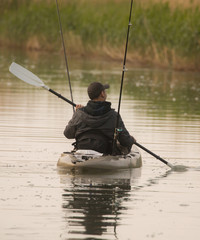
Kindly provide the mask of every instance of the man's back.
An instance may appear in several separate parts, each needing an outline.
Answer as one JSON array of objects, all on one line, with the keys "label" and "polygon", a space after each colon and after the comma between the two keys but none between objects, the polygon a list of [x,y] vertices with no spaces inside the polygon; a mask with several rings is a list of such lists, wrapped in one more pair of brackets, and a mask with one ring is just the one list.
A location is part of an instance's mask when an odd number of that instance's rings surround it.
[{"label": "man's back", "polygon": [[[71,139],[74,138],[76,139],[76,145],[77,149],[90,149],[105,153],[106,154],[112,154],[112,144],[115,128],[117,117],[117,113],[111,107],[111,103],[104,101],[89,101],[86,107],[80,108],[74,113],[73,117],[68,124],[65,129],[64,134],[66,137]],[[120,116],[119,126],[122,130],[119,135],[118,139],[121,145],[126,147],[131,148],[134,141],[132,137],[130,136],[123,123]]]}]

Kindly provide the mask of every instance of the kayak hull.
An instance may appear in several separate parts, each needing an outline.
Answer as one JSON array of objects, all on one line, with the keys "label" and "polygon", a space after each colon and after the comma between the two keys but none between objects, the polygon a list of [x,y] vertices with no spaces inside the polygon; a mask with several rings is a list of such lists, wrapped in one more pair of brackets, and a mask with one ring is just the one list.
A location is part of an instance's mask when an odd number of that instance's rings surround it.
[{"label": "kayak hull", "polygon": [[142,165],[142,158],[140,153],[136,146],[135,146],[131,149],[133,149],[129,154],[125,155],[119,155],[115,156],[109,155],[102,155],[102,154],[92,150],[78,150],[77,152],[73,153],[74,152],[66,153],[62,153],[58,161],[57,166],[61,167],[70,168],[86,168],[107,169],[121,169],[140,168]]}]

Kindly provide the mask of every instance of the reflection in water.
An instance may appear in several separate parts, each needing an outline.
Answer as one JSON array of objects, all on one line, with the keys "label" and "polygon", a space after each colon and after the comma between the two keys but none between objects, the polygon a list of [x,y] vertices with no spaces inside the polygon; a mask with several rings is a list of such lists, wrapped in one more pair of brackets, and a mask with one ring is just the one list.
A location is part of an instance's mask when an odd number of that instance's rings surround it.
[{"label": "reflection in water", "polygon": [[[138,204],[145,203],[147,195],[156,193],[150,189],[157,187],[159,188],[160,183],[167,182],[167,177],[174,174],[174,172],[170,170],[166,171],[165,170],[157,172],[153,177],[149,171],[148,179],[146,175],[141,179],[141,169],[123,170],[113,172],[109,171],[104,172],[92,170],[76,170],[72,171],[66,169],[58,168],[58,172],[63,185],[62,204],[64,215],[63,219],[66,224],[66,228],[61,235],[61,239],[132,239],[132,233],[136,234],[141,233],[141,225],[138,229],[137,219],[134,218],[134,211],[138,212],[137,213],[140,219],[140,211],[146,211],[146,215],[151,208],[148,204],[142,209],[138,208]],[[125,226],[132,225],[132,228],[127,233],[122,231],[124,223],[124,219],[127,219]],[[156,199],[156,203],[160,203],[161,199]],[[128,216],[131,212],[132,217]],[[164,191],[160,189],[161,194]],[[142,197],[137,197],[142,194]]]},{"label": "reflection in water", "polygon": [[[65,220],[67,223],[67,235],[73,234],[95,235],[99,236],[105,234],[115,236],[117,225],[120,224],[120,216],[123,210],[127,210],[124,203],[130,201],[131,190],[131,186],[136,183],[141,174],[141,169],[134,169],[130,170],[124,170],[112,172],[113,171],[106,171],[106,172],[90,170],[82,172],[78,171],[71,173],[68,171],[68,175],[63,175],[64,170],[60,170],[61,183],[65,183],[64,192],[62,195],[63,199],[63,208],[65,211]],[[69,178],[71,178],[71,182],[69,187]]]}]

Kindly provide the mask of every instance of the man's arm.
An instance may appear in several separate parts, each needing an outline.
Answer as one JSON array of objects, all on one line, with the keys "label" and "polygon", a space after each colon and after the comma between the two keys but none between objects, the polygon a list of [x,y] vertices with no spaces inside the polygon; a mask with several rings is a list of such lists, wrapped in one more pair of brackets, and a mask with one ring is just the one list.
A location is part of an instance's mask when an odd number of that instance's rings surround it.
[{"label": "man's arm", "polygon": [[75,138],[75,134],[76,130],[75,124],[74,126],[71,121],[73,120],[70,120],[64,131],[64,134],[66,138],[71,139]]},{"label": "man's arm", "polygon": [[127,147],[128,147],[130,150],[132,146],[136,141],[133,136],[130,135],[123,122],[120,116],[119,123],[119,128],[121,129],[120,133],[119,131],[118,140],[122,146]]},{"label": "man's arm", "polygon": [[77,112],[75,112],[72,118],[68,123],[68,124],[65,128],[64,132],[64,136],[69,139],[74,139],[76,134],[77,126],[78,122],[76,121],[78,120],[77,116]]},{"label": "man's arm", "polygon": [[73,116],[71,120],[69,122],[64,131],[64,134],[66,138],[70,139],[74,139],[76,135],[77,128],[80,117],[79,115],[80,115],[79,111],[77,111],[78,109],[83,108],[83,105],[79,104],[77,104],[76,107],[76,111]]}]

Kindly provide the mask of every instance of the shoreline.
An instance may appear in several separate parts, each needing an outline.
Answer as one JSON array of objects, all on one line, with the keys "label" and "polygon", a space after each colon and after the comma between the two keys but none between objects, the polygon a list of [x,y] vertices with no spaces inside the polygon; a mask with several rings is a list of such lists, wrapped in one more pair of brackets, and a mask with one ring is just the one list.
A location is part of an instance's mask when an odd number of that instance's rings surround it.
[{"label": "shoreline", "polygon": [[[130,53],[128,49],[126,62],[132,66],[132,67],[151,68],[156,68],[165,70],[180,71],[200,72],[200,71],[199,67],[195,68],[197,67],[190,65],[186,62],[177,66],[169,67],[169,64],[165,62],[156,61],[152,61],[148,58],[150,57],[145,58],[137,53],[131,52]],[[95,51],[87,52],[88,51],[82,52],[80,54],[74,50],[70,50],[70,52],[66,48],[68,57],[84,59],[97,60],[109,62],[123,63],[124,58],[123,54],[112,55],[105,52],[103,52],[99,53],[99,49],[96,54]],[[2,49],[7,52],[11,51],[19,51],[23,54],[27,54],[30,58],[37,58],[43,55],[58,55],[62,56],[63,54],[63,49],[55,50],[49,50],[37,48],[25,48],[17,46],[9,45],[7,46],[9,47],[2,46],[0,43],[0,50]]]},{"label": "shoreline", "polygon": [[[187,7],[179,5],[171,5],[172,1],[167,2],[158,0],[153,0],[147,3],[141,5],[140,1],[135,1],[131,23],[133,24],[130,30],[128,49],[127,60],[135,65],[156,67],[174,70],[179,70],[200,71],[200,36],[199,32],[200,26],[200,9],[198,5],[195,7],[191,4]],[[100,2],[96,0],[74,0],[72,1],[60,3],[60,12],[67,53],[81,57],[105,59],[109,61],[122,61],[124,57],[124,53],[129,11],[129,0],[108,0]],[[59,30],[59,26],[55,3],[51,1],[47,1],[36,0],[29,2],[22,0],[10,0],[2,2],[3,6],[0,10],[0,48],[22,49],[20,51],[39,52],[45,51],[50,53],[62,51],[62,45]]]}]

